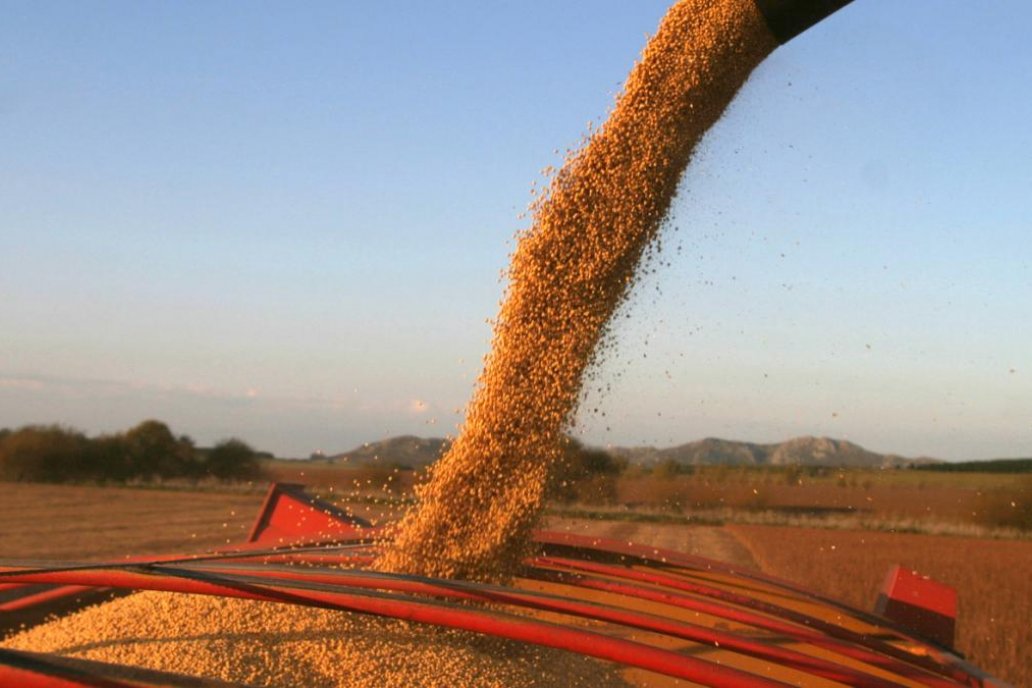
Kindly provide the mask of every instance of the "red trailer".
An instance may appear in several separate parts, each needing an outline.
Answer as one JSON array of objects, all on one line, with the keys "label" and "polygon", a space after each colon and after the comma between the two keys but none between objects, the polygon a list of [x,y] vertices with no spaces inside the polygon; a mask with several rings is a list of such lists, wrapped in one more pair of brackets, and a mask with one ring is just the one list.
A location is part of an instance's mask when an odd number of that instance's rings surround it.
[{"label": "red trailer", "polygon": [[[970,665],[951,648],[957,600],[952,588],[900,569],[892,571],[873,614],[853,609],[784,581],[716,561],[649,547],[555,532],[536,532],[537,551],[511,586],[499,586],[376,572],[367,568],[383,543],[383,532],[290,484],[273,484],[246,543],[219,551],[96,563],[0,562],[0,629],[72,609],[90,594],[150,590],[244,598],[397,618],[569,651],[706,686],[805,686],[817,682],[876,688],[907,686],[1001,688],[1007,685]],[[205,677],[183,676],[52,655],[0,649],[0,686],[227,686]]]}]

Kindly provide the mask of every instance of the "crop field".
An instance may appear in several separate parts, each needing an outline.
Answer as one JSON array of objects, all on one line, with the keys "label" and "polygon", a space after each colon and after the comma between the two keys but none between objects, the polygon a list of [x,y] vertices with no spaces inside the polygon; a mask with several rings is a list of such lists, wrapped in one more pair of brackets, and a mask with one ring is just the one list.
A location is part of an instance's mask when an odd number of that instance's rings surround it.
[{"label": "crop field", "polygon": [[687,475],[634,474],[631,470],[618,478],[615,491],[615,503],[638,508],[655,508],[672,512],[711,512],[728,520],[789,525],[805,523],[853,528],[914,529],[924,532],[976,533],[1008,526],[1005,510],[1013,503],[1026,503],[1032,499],[1032,480],[1003,474],[955,474],[905,470],[827,469],[815,474],[783,469],[735,469],[706,467]]},{"label": "crop field", "polygon": [[264,498],[264,485],[247,492],[177,491],[109,487],[7,483],[3,485],[4,497],[0,502],[0,558],[86,560],[115,559],[134,554],[155,554],[202,550],[244,540]]},{"label": "crop field", "polygon": [[913,534],[741,525],[731,525],[728,531],[746,546],[761,569],[862,609],[872,610],[878,592],[891,565],[899,564],[957,588],[959,599],[957,648],[980,667],[1018,686],[1032,686],[1032,540],[995,540]]},{"label": "crop field", "polygon": [[[743,523],[914,532],[982,537],[1021,537],[1014,523],[1032,524],[1032,475],[953,473],[889,469],[828,469],[699,467],[673,475],[632,466],[618,475],[592,478],[579,495],[586,503],[576,505],[600,514],[611,512],[650,512],[680,520],[692,519],[712,523]],[[329,498],[331,487],[337,496],[346,495],[368,501],[407,499],[420,473],[377,465],[354,466],[326,461],[273,461],[264,462],[264,471],[270,479],[308,484]]]}]

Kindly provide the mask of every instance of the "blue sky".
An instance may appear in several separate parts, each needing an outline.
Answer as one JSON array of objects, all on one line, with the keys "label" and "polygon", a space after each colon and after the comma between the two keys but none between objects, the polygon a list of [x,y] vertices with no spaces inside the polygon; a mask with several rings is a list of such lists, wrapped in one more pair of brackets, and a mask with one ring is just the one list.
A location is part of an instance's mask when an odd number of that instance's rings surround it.
[{"label": "blue sky", "polygon": [[[454,432],[480,366],[503,285],[499,278],[535,181],[604,114],[667,3],[655,1],[286,3],[32,2],[0,0],[0,335],[0,426],[59,421],[93,433],[115,431],[154,416],[205,444],[234,434],[285,456],[339,450],[392,434],[442,435]],[[1032,455],[1032,274],[1026,237],[1032,220],[1032,48],[1027,39],[1032,7],[1016,0],[974,4],[949,0],[860,0],[770,56],[706,140],[685,180],[653,272],[640,282],[614,330],[615,351],[600,367],[607,392],[590,391],[576,429],[593,444],[670,444],[711,436],[774,442],[805,433],[845,437],[876,450],[953,459]]]}]

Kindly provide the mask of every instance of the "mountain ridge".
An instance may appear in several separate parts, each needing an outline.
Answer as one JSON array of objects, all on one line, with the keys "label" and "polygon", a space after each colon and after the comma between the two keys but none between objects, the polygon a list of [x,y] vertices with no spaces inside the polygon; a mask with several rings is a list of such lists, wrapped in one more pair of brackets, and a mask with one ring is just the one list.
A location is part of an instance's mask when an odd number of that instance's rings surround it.
[{"label": "mountain ridge", "polygon": [[929,457],[909,458],[896,454],[883,454],[869,450],[850,441],[826,437],[801,436],[774,443],[757,443],[711,437],[663,449],[648,448],[614,448],[610,450],[614,455],[625,457],[629,462],[648,465],[661,462],[670,461],[686,465],[763,466],[818,466],[872,468],[893,468],[939,462]]},{"label": "mountain ridge", "polygon": [[[759,443],[710,437],[667,448],[643,447],[608,447],[603,450],[630,463],[647,466],[669,461],[685,465],[764,466],[823,466],[869,468],[894,468],[935,463],[941,460],[925,457],[909,458],[896,454],[883,454],[872,451],[850,441],[826,437],[802,436],[775,443]],[[335,462],[346,462],[356,465],[388,465],[412,468],[426,466],[441,456],[451,442],[443,438],[423,438],[412,435],[402,435],[364,444],[325,458]]]}]

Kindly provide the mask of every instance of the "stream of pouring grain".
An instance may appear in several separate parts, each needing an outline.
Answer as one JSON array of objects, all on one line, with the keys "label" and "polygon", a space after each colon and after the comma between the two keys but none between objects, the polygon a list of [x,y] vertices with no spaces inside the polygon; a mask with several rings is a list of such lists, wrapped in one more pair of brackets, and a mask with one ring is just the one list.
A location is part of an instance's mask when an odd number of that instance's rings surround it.
[{"label": "stream of pouring grain", "polygon": [[645,248],[658,232],[697,142],[722,113],[752,70],[777,45],[752,0],[682,0],[671,8],[629,78],[608,119],[577,153],[572,154],[533,208],[533,226],[520,236],[508,272],[508,290],[495,324],[492,345],[460,433],[448,452],[432,467],[430,480],[418,490],[419,504],[401,521],[392,546],[377,564],[383,569],[433,576],[503,581],[514,573],[527,550],[529,534],[542,507],[549,474],[561,453],[561,437],[575,411],[586,369],[596,357],[609,320],[628,291]]}]

